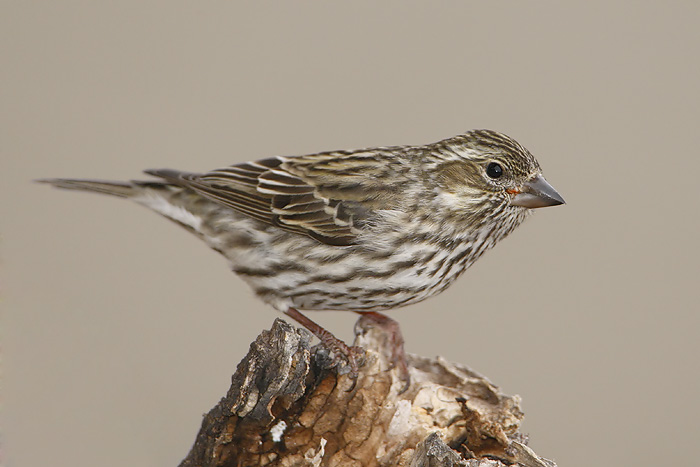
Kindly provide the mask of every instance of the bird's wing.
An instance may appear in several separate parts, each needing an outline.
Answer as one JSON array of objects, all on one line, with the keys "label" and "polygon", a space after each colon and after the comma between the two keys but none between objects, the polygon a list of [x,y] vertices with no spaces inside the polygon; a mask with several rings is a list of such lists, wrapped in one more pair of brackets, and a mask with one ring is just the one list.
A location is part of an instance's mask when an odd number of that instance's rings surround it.
[{"label": "bird's wing", "polygon": [[277,157],[234,165],[204,174],[194,174],[165,170],[151,170],[146,173],[163,178],[172,183],[189,188],[211,200],[261,221],[289,231],[308,235],[326,244],[344,246],[353,244],[362,227],[375,209],[391,209],[395,204],[401,184],[386,183],[388,170],[392,170],[390,162],[383,158],[385,163],[378,162],[376,155],[388,156],[394,148],[380,150],[345,152],[332,152],[296,157]]}]

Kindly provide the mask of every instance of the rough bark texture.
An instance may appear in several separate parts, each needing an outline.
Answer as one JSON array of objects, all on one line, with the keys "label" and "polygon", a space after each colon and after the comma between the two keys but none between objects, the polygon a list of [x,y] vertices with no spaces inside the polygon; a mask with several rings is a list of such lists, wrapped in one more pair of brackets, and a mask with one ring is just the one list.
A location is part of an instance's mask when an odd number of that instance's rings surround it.
[{"label": "rough bark texture", "polygon": [[194,446],[180,467],[209,466],[374,466],[441,467],[446,466],[493,467],[514,464],[537,467],[555,467],[554,463],[538,456],[526,446],[527,438],[517,432],[523,416],[519,406],[520,397],[506,395],[484,377],[463,366],[450,363],[441,358],[431,359],[409,355],[411,386],[401,394],[403,385],[396,370],[390,370],[384,333],[361,318],[357,323],[355,344],[368,350],[356,384],[345,374],[339,371],[325,348],[310,346],[310,334],[277,319],[270,331],[264,331],[251,345],[249,353],[238,366],[227,395],[205,416]]}]

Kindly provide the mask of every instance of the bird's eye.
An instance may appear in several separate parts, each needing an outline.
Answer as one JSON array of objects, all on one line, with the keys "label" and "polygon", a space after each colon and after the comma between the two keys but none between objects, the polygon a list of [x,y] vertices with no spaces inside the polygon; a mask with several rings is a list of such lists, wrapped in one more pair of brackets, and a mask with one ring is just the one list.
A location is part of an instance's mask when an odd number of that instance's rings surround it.
[{"label": "bird's eye", "polygon": [[503,175],[503,171],[502,167],[498,163],[492,162],[487,166],[486,171],[487,175],[491,178],[496,179],[502,176]]}]

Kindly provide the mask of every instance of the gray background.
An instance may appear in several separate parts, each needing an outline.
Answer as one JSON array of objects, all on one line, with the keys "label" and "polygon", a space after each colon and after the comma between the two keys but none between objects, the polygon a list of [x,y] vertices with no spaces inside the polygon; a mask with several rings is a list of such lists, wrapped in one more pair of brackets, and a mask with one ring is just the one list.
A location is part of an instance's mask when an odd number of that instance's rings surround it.
[{"label": "gray background", "polygon": [[[564,466],[693,464],[698,434],[698,233],[699,9],[694,2],[279,2],[122,2],[4,2],[0,16],[1,78],[1,188],[3,371],[2,455],[9,466],[173,466],[187,453],[204,413],[226,392],[231,374],[257,333],[272,324],[276,312],[254,299],[244,283],[229,272],[225,261],[187,233],[144,209],[121,200],[56,191],[29,182],[32,178],[65,176],[126,179],[139,177],[141,169],[164,167],[201,171],[256,158],[381,145],[428,143],[474,128],[493,128],[514,136],[537,156],[549,180],[567,200],[567,206],[541,210],[442,295],[392,314],[401,322],[409,351],[430,356],[439,354],[485,373],[507,392],[521,394],[532,447]],[[355,317],[347,312],[311,315],[343,338],[350,338]]]}]

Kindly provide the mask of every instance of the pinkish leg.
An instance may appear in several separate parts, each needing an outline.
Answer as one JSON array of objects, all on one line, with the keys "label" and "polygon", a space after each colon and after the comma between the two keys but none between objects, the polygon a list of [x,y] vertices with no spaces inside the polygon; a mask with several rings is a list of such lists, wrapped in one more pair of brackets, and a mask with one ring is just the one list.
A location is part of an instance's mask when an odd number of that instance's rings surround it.
[{"label": "pinkish leg", "polygon": [[404,347],[404,340],[400,328],[399,323],[385,315],[377,312],[356,312],[377,325],[390,335],[389,341],[391,345],[391,359],[392,363],[391,368],[398,366],[401,377],[405,384],[400,392],[405,392],[410,385],[410,377]]},{"label": "pinkish leg", "polygon": [[357,380],[359,366],[358,361],[364,354],[363,348],[355,347],[350,347],[341,340],[337,338],[331,333],[315,322],[310,319],[294,308],[288,308],[285,313],[302,325],[312,333],[328,348],[337,356],[342,356],[347,362],[350,367],[350,376],[353,380]]}]

